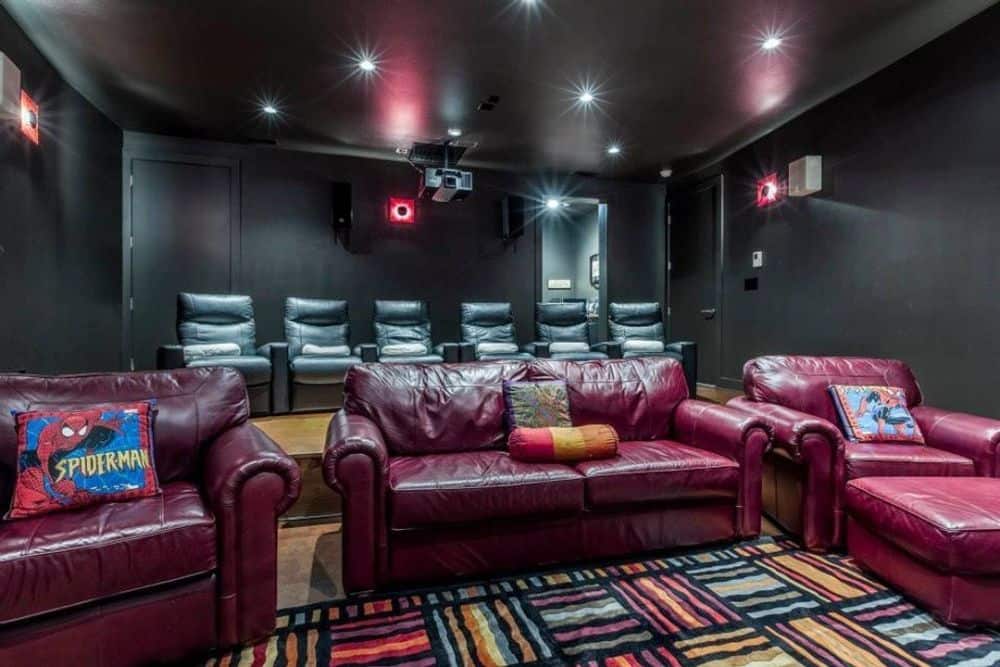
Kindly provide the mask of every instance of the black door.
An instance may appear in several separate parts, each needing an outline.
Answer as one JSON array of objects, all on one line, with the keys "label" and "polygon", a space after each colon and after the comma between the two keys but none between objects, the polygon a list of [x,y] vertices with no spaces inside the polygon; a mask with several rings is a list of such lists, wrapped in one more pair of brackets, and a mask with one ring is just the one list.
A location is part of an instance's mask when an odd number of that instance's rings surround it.
[{"label": "black door", "polygon": [[673,193],[670,202],[670,265],[669,276],[670,334],[672,340],[692,340],[698,344],[698,382],[717,385],[720,369],[721,319],[721,266],[720,262],[722,213],[721,208],[722,180],[721,175],[699,185]]},{"label": "black door", "polygon": [[238,244],[233,243],[233,210],[234,166],[149,159],[131,159],[132,184],[130,218],[132,239],[131,262],[131,308],[130,355],[137,370],[155,368],[157,346],[176,342],[176,295],[181,291],[228,293],[233,289],[234,261],[238,256]]}]

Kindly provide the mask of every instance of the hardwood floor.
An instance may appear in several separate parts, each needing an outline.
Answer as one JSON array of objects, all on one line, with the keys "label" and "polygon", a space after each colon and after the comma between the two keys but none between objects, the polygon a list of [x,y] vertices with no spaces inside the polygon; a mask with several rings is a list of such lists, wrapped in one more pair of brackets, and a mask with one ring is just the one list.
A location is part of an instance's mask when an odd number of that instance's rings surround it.
[{"label": "hardwood floor", "polygon": [[[278,606],[284,608],[343,598],[341,558],[341,525],[339,520],[340,498],[325,485],[319,472],[327,427],[332,413],[310,413],[253,419],[253,423],[264,431],[298,461],[303,470],[303,490],[301,498],[286,516],[279,529],[278,544]],[[743,392],[699,385],[698,398],[723,403]],[[782,532],[765,517],[762,532],[766,535],[777,535]]]}]

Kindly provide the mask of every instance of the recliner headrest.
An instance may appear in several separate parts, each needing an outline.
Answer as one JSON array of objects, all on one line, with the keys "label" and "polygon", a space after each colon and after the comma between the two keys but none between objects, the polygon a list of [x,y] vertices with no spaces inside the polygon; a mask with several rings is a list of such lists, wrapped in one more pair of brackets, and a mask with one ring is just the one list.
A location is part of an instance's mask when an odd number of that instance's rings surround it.
[{"label": "recliner headrest", "polygon": [[177,313],[179,322],[196,322],[204,324],[234,324],[253,321],[254,316],[252,297],[245,295],[202,294],[180,292],[177,298]]},{"label": "recliner headrest", "polygon": [[512,308],[510,302],[474,302],[461,304],[461,323],[471,325],[486,327],[499,326],[513,322]]},{"label": "recliner headrest", "polygon": [[609,303],[609,319],[617,324],[629,326],[640,326],[654,324],[662,321],[662,312],[659,302],[637,302],[633,303]]},{"label": "recliner headrest", "polygon": [[586,306],[585,302],[538,302],[536,306],[536,322],[556,326],[568,326],[587,322]]},{"label": "recliner headrest", "polygon": [[306,298],[288,297],[285,303],[285,318],[294,322],[319,326],[325,326],[343,324],[348,321],[348,303],[344,300],[330,300]]},{"label": "recliner headrest", "polygon": [[429,318],[427,304],[423,301],[410,301],[376,300],[374,306],[374,322],[405,326],[410,326],[423,324],[427,322]]}]

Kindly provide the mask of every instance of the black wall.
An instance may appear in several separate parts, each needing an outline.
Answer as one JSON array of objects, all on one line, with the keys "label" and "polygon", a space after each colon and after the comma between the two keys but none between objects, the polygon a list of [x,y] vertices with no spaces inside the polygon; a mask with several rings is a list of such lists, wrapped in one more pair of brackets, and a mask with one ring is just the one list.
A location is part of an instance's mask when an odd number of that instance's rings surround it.
[{"label": "black wall", "polygon": [[8,123],[0,123],[0,295],[4,301],[0,330],[0,370],[23,369],[44,373],[71,372],[118,368],[121,333],[121,130],[64,82],[4,10],[0,8],[0,49],[22,69],[22,86],[40,105],[41,145],[34,146]]},{"label": "black wall", "polygon": [[[512,301],[520,338],[526,341],[533,338],[533,314],[536,290],[535,233],[530,224],[521,238],[506,244],[499,237],[499,201],[508,192],[537,196],[554,193],[606,199],[609,204],[608,243],[610,300],[664,300],[665,191],[663,186],[566,177],[556,178],[474,169],[475,191],[467,201],[444,204],[418,200],[416,225],[392,226],[386,219],[387,197],[415,197],[419,174],[407,163],[125,133],[126,155],[154,156],[171,154],[238,159],[241,177],[241,266],[236,283],[238,291],[250,294],[255,300],[259,342],[283,339],[282,314],[285,296],[340,298],[349,300],[354,342],[370,340],[372,304],[375,299],[426,299],[430,307],[435,342],[458,339],[460,302],[475,300]],[[352,182],[355,220],[349,249],[335,242],[332,227],[331,182]],[[164,331],[164,342],[174,342],[174,331]],[[174,309],[173,301],[161,307]]]},{"label": "black wall", "polygon": [[[889,356],[904,359],[914,367],[928,403],[1000,417],[1000,336],[1000,105],[1000,8],[993,8],[857,86],[801,116],[715,166],[726,176],[726,265],[723,304],[723,375],[738,380],[744,360],[769,352]],[[755,179],[775,170],[787,178],[787,163],[806,154],[821,154],[824,162],[823,191],[807,198],[789,198],[765,210],[753,205]],[[765,250],[765,268],[751,269],[751,251]],[[759,275],[760,291],[743,292],[743,278]]]}]

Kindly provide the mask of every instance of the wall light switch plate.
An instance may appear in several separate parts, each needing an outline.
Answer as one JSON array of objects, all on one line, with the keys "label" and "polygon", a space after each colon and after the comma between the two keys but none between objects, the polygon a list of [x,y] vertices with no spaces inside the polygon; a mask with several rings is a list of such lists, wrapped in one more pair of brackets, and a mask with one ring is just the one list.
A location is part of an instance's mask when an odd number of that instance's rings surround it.
[{"label": "wall light switch plate", "polygon": [[570,279],[549,279],[547,282],[547,288],[551,290],[567,290],[572,289],[572,283]]},{"label": "wall light switch plate", "polygon": [[764,255],[763,251],[758,250],[752,252],[752,268],[759,268],[763,267],[764,263]]}]

